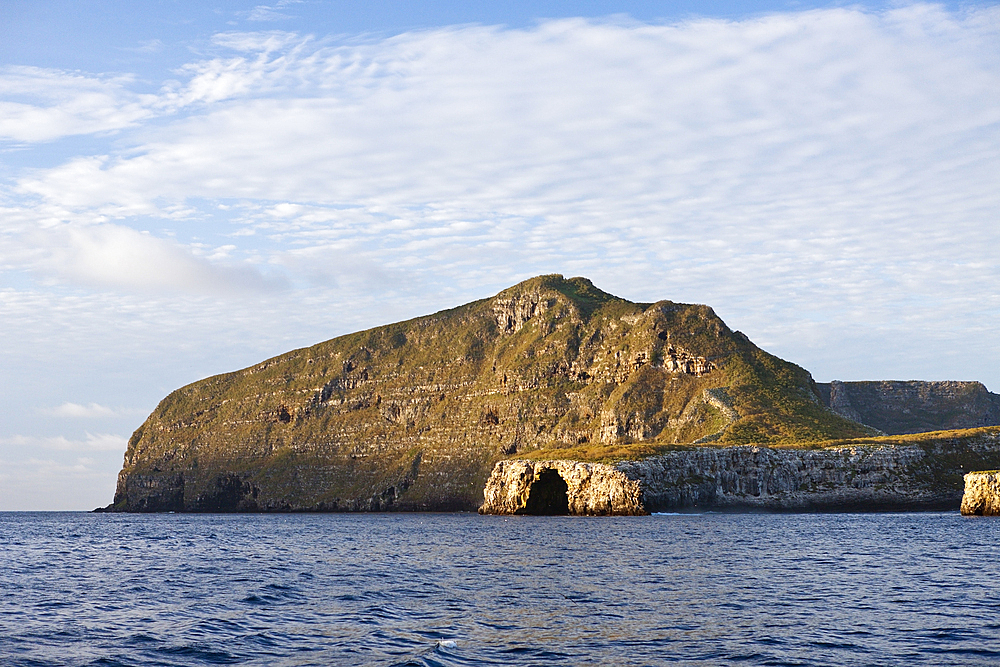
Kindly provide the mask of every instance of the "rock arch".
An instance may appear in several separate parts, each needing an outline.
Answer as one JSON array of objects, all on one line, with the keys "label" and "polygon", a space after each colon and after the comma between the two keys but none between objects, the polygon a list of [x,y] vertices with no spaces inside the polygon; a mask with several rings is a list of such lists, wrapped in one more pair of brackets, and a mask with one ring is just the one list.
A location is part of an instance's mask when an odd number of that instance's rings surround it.
[{"label": "rock arch", "polygon": [[639,480],[630,478],[616,468],[606,464],[559,460],[536,461],[520,459],[498,461],[484,490],[484,503],[479,512],[485,514],[518,514],[623,515],[647,514],[643,499],[643,490]]},{"label": "rock arch", "polygon": [[569,514],[568,484],[556,469],[547,468],[540,471],[530,486],[527,500],[524,509],[524,514],[535,515],[564,515]]}]

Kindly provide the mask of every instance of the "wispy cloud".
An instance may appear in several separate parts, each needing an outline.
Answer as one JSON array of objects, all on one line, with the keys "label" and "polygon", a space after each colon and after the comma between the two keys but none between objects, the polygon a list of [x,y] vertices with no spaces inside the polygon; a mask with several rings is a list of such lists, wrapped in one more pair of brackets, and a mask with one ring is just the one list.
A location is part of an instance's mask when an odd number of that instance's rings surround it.
[{"label": "wispy cloud", "polygon": [[70,402],[65,402],[59,406],[47,408],[42,408],[38,411],[48,416],[76,419],[95,419],[121,417],[132,417],[143,416],[148,412],[143,409],[117,407],[113,408],[92,402],[86,404]]},{"label": "wispy cloud", "polygon": [[[330,45],[285,33],[227,34],[216,41],[251,54],[188,65],[189,81],[173,93],[178,104],[207,103],[127,154],[81,157],[19,179],[18,190],[74,212],[170,217],[192,199],[256,202],[240,209],[241,232],[269,240],[271,259],[289,267],[289,258],[365,249],[386,265],[457,274],[512,266],[516,275],[568,264],[611,272],[628,265],[662,281],[666,267],[685,270],[685,292],[704,292],[710,283],[746,285],[746,271],[761,295],[790,289],[789,276],[802,276],[795,289],[828,294],[836,304],[847,290],[894,292],[898,280],[932,287],[920,276],[966,265],[987,266],[980,245],[963,241],[973,234],[995,242],[991,214],[1000,204],[993,165],[1000,142],[1000,77],[993,49],[998,30],[995,9],[960,17],[933,6],[920,5],[878,14],[842,9],[776,15],[740,22],[702,20],[674,25],[642,25],[563,20],[524,30],[472,27],[419,32],[361,45]],[[93,284],[113,284],[104,267],[122,265],[118,247],[138,248],[155,258],[171,254],[164,242],[109,226],[65,235],[81,260],[56,263]],[[187,280],[162,271],[150,282],[176,284]],[[126,275],[163,262],[142,259]],[[888,263],[883,256],[887,244],[897,249]],[[835,270],[842,282],[823,282]],[[212,284],[207,273],[191,281]],[[191,262],[184,276],[199,274]]]},{"label": "wispy cloud", "polygon": [[95,403],[90,403],[86,405],[70,402],[66,402],[61,405],[54,408],[43,409],[42,412],[53,416],[75,418],[94,418],[111,417],[116,416],[117,412],[111,408]]},{"label": "wispy cloud", "polygon": [[257,22],[280,21],[295,17],[282,11],[286,8],[296,4],[300,4],[302,0],[281,0],[273,6],[265,5],[259,5],[254,7],[249,13],[247,20]]},{"label": "wispy cloud", "polygon": [[157,53],[163,50],[164,45],[161,39],[152,39],[139,42],[138,46],[123,50],[131,51],[136,53],[151,54]]},{"label": "wispy cloud", "polygon": [[0,69],[0,138],[21,142],[49,141],[65,136],[113,131],[132,126],[153,115],[151,108],[156,100],[151,96],[134,93],[129,89],[134,79],[129,76],[95,76],[42,68],[8,66]]},{"label": "wispy cloud", "polygon": [[[181,243],[124,225],[105,222],[107,215],[79,214],[60,206],[40,206],[35,209],[36,224],[31,224],[32,212],[22,207],[0,208],[0,215],[6,215],[6,229],[0,227],[0,238],[5,238],[5,246],[0,251],[0,265],[28,271],[45,281],[94,288],[143,293],[214,295],[256,294],[285,290],[289,283],[276,265],[272,269],[232,257],[236,246],[232,244]],[[117,211],[129,210],[129,206],[118,204],[107,208]]]},{"label": "wispy cloud", "polygon": [[86,452],[91,451],[119,451],[124,453],[129,439],[118,435],[110,434],[93,434],[87,433],[84,440],[73,440],[64,436],[46,437],[40,437],[17,435],[0,439],[0,445],[12,445],[28,449]]},{"label": "wispy cloud", "polygon": [[270,279],[262,275],[256,267],[221,265],[195,255],[175,242],[139,232],[129,227],[108,224],[89,226],[69,225],[46,231],[49,254],[39,265],[70,280],[85,285],[151,292],[225,293],[256,292],[282,288],[283,279]]}]

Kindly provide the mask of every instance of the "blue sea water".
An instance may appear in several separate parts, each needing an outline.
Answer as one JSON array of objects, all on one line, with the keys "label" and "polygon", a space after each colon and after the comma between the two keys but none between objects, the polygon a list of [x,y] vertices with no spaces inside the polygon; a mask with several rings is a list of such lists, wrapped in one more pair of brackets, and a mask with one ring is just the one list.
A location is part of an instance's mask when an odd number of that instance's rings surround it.
[{"label": "blue sea water", "polygon": [[281,665],[1000,665],[1000,518],[962,518],[956,513],[851,514],[692,514],[610,518],[481,516],[468,514],[266,515],[116,515],[77,513],[0,513],[0,665]]}]

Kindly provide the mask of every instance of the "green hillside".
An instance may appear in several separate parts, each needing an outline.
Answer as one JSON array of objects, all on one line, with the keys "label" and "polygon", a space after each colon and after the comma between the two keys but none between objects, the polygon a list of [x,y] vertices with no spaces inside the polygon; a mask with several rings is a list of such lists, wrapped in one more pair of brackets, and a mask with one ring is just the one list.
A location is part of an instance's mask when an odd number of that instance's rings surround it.
[{"label": "green hillside", "polygon": [[196,382],[169,394],[130,439],[113,508],[127,511],[220,510],[475,509],[493,464],[501,458],[541,452],[592,459],[638,457],[691,443],[792,445],[873,435],[873,431],[827,410],[808,371],[760,350],[741,333],[731,331],[709,307],[661,301],[653,304],[633,303],[601,291],[585,279],[551,275],[530,279],[489,298],[420,318],[347,335],[272,358],[252,367]]}]

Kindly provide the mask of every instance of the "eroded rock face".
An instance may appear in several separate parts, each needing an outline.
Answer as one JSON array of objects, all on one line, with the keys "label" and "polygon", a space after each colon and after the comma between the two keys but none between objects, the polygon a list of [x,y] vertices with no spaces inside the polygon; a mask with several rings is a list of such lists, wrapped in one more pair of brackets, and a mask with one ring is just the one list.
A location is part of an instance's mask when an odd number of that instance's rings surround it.
[{"label": "eroded rock face", "polygon": [[[485,502],[479,512],[486,514],[561,514],[584,515],[629,515],[646,514],[641,484],[614,467],[608,465],[561,460],[538,461],[511,460],[497,462],[485,489]],[[553,497],[558,488],[565,495],[564,502]],[[534,500],[539,494],[545,499],[540,502]]]},{"label": "eroded rock face", "polygon": [[642,461],[618,464],[623,473],[642,482],[649,511],[684,509],[720,509],[799,510],[876,510],[932,508],[954,505],[958,497],[957,491],[928,486],[919,481],[914,469],[928,457],[922,448],[914,446],[839,447],[822,450],[773,449],[755,446],[705,448],[684,452],[676,452]]},{"label": "eroded rock face", "polygon": [[964,476],[965,488],[960,510],[963,515],[976,516],[1000,516],[1000,470],[971,472]]},{"label": "eroded rock face", "polygon": [[133,512],[161,512],[184,511],[184,476],[176,473],[166,474],[156,470],[146,474],[119,474],[117,496],[120,496]]},{"label": "eroded rock face", "polygon": [[[910,445],[851,445],[812,450],[782,449],[754,446],[691,448],[645,459],[608,465],[561,461],[504,461],[497,464],[486,486],[483,514],[526,514],[527,501],[540,471],[555,470],[568,482],[570,514],[635,514],[673,510],[864,511],[956,509],[962,499],[962,472],[983,462],[1000,466],[1000,429],[984,429],[970,436],[938,439]],[[976,513],[988,513],[987,507],[1000,508],[1000,485],[996,476],[976,482]],[[969,499],[970,477],[966,475],[966,495]]]},{"label": "eroded rock face", "polygon": [[817,389],[827,406],[840,415],[891,435],[918,433],[942,430],[975,428],[1000,425],[1000,395],[990,393],[983,384],[978,382],[946,381],[929,382],[921,381],[890,381],[846,382],[834,381],[830,383],[817,383]]}]

